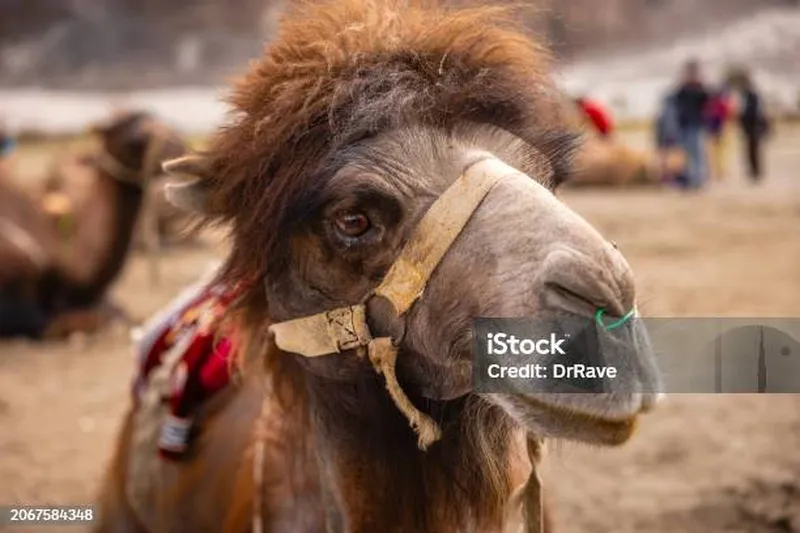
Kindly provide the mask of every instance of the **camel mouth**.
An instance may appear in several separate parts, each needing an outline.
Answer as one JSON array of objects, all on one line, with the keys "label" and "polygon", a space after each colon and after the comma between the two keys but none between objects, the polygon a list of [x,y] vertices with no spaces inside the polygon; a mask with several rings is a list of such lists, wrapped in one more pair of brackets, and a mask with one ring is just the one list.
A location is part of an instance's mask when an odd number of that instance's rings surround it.
[{"label": "camel mouth", "polygon": [[514,402],[516,406],[515,410],[524,412],[526,429],[551,437],[602,445],[611,446],[621,445],[633,437],[638,427],[640,411],[635,411],[630,414],[614,416],[591,413],[556,404],[526,395],[516,397]]},{"label": "camel mouth", "polygon": [[[491,349],[478,342],[477,391],[503,410],[519,426],[532,434],[545,438],[556,438],[593,444],[615,446],[626,442],[634,435],[640,415],[651,411],[658,401],[663,388],[653,349],[643,322],[632,317],[616,319],[607,329],[607,322],[596,324],[602,317],[597,317],[586,327],[588,317],[567,312],[562,319],[531,320],[528,326],[509,324],[506,332],[503,325],[496,321],[478,325],[477,335],[481,338],[491,338]],[[496,339],[499,331],[518,339],[545,339],[550,335],[550,342],[542,351],[527,355],[521,348],[515,351]],[[556,355],[555,340],[563,343]]]}]

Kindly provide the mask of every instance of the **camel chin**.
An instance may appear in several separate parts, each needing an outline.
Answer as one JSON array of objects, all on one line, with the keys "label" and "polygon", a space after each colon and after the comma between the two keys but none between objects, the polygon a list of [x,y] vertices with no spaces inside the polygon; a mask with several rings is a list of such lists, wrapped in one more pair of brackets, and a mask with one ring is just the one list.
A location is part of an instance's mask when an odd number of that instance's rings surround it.
[{"label": "camel chin", "polygon": [[[623,444],[633,436],[637,426],[639,411],[632,410],[627,416],[612,417],[600,415],[561,405],[551,400],[546,400],[536,395],[518,395],[496,394],[492,401],[503,408],[520,427],[531,434],[550,439],[561,439],[592,444],[611,446]],[[635,405],[635,394],[628,398],[620,398],[613,401]]]},{"label": "camel chin", "polygon": [[619,445],[629,440],[636,431],[639,416],[652,410],[662,397],[660,377],[651,367],[655,358],[643,322],[636,320],[622,344],[615,344],[615,350],[604,350],[603,354],[607,367],[635,369],[618,374],[616,380],[608,380],[604,383],[603,392],[536,392],[528,394],[488,394],[487,399],[504,410],[521,428],[532,434],[545,438],[555,438],[600,445]]}]

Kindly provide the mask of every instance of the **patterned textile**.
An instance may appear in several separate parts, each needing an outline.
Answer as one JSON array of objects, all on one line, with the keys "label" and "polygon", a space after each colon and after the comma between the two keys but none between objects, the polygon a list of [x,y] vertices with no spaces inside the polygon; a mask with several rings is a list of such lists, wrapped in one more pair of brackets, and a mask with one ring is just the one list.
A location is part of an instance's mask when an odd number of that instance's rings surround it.
[{"label": "patterned textile", "polygon": [[169,375],[167,386],[161,392],[162,401],[168,404],[168,413],[161,425],[158,444],[162,458],[178,459],[187,451],[193,436],[193,417],[199,407],[213,395],[227,386],[230,380],[231,337],[220,334],[220,325],[228,307],[237,294],[236,288],[214,283],[192,287],[173,302],[166,310],[147,325],[137,347],[138,366],[139,370],[133,385],[134,402],[138,405],[149,387],[156,386],[150,378],[156,368],[163,368]]}]

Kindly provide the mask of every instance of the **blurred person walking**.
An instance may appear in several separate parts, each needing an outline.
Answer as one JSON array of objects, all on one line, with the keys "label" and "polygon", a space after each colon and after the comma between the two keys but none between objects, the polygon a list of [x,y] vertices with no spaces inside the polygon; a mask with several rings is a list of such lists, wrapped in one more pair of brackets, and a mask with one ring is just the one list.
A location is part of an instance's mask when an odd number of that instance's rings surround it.
[{"label": "blurred person walking", "polygon": [[711,93],[706,110],[706,120],[708,131],[708,150],[710,161],[710,168],[711,178],[715,181],[724,181],[727,169],[726,160],[728,141],[728,126],[732,113],[732,105],[729,88],[725,85]]},{"label": "blurred person walking", "polygon": [[685,172],[688,188],[697,189],[702,187],[707,180],[707,170],[705,138],[705,112],[709,99],[709,94],[701,79],[699,63],[695,60],[690,60],[684,67],[681,82],[675,94],[675,103],[677,110],[681,141],[687,160]]},{"label": "blurred person walking", "polygon": [[763,99],[755,87],[750,76],[745,74],[740,81],[741,101],[739,112],[739,121],[745,146],[746,160],[749,178],[755,183],[760,182],[763,174],[763,144],[770,132],[770,124],[766,112]]},{"label": "blurred person walking", "polygon": [[686,158],[681,143],[681,134],[678,118],[675,94],[669,94],[663,99],[655,124],[655,142],[658,155],[661,181],[670,184],[685,187],[687,183],[684,171],[686,163]]}]

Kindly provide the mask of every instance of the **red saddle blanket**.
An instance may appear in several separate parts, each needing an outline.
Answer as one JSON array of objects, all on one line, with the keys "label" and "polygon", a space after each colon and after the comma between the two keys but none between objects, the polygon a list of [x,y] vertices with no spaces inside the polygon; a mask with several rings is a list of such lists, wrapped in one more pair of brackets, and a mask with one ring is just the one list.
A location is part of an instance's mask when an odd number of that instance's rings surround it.
[{"label": "red saddle blanket", "polygon": [[164,367],[169,373],[168,387],[162,391],[162,399],[168,406],[168,413],[161,425],[158,442],[160,456],[169,459],[178,459],[187,451],[193,434],[193,418],[198,409],[211,397],[229,384],[231,376],[231,335],[221,335],[220,325],[228,307],[237,294],[236,289],[217,283],[205,284],[201,283],[185,291],[164,310],[146,325],[137,344],[138,372],[133,385],[134,404],[138,404],[147,387],[154,386],[149,378],[157,368]]}]

